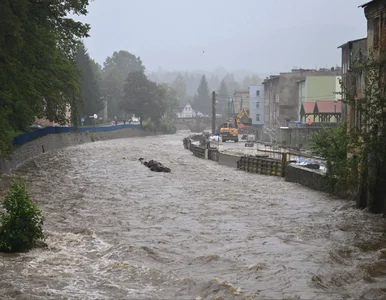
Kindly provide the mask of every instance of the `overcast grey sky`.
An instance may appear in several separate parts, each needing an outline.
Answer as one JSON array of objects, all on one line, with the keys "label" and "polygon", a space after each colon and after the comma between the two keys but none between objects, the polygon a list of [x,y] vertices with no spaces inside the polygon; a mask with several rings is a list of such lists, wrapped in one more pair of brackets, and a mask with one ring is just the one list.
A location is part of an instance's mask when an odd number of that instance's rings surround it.
[{"label": "overcast grey sky", "polygon": [[367,0],[204,0],[95,0],[90,4],[88,16],[80,19],[91,25],[90,37],[85,42],[91,56],[101,63],[116,50],[126,50],[141,57],[148,71],[153,71],[160,67],[167,70],[185,70],[200,69],[209,71],[222,66],[229,71],[243,69],[263,74],[286,71],[296,66],[305,68],[322,67],[340,64],[340,51],[336,48],[348,40],[360,38],[366,36],[366,21],[362,9],[357,7]]}]

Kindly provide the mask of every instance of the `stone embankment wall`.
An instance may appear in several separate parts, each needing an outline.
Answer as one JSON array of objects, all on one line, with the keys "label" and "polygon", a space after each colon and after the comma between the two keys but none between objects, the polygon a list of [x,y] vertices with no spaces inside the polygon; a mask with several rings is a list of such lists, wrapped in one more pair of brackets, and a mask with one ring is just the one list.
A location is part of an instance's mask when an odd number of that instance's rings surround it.
[{"label": "stone embankment wall", "polygon": [[28,160],[44,153],[71,146],[90,142],[114,139],[134,137],[141,137],[145,136],[156,135],[156,133],[146,131],[134,128],[129,128],[112,131],[90,133],[92,132],[74,133],[50,134],[29,142],[18,147],[13,151],[9,160],[3,157],[0,157],[0,174],[5,174],[21,165]]}]

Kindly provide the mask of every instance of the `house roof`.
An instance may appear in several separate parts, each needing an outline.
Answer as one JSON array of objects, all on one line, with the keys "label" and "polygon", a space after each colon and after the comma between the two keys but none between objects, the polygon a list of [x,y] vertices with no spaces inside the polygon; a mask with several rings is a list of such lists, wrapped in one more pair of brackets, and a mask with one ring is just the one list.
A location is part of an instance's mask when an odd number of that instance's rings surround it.
[{"label": "house roof", "polygon": [[354,40],[351,40],[345,43],[338,47],[339,48],[337,49],[342,48],[346,45],[350,43],[358,42],[364,40],[368,39],[367,38],[367,37],[358,39]]},{"label": "house roof", "polygon": [[324,113],[328,114],[338,113],[342,113],[342,101],[340,100],[336,101],[330,100],[322,100],[320,101],[316,101],[316,104],[314,110],[315,113]]},{"label": "house roof", "polygon": [[304,102],[302,106],[303,106],[304,112],[306,114],[313,114],[315,106],[315,102]]},{"label": "house roof", "polygon": [[364,8],[373,2],[377,1],[376,0],[372,0],[359,6],[357,7],[361,8]]}]

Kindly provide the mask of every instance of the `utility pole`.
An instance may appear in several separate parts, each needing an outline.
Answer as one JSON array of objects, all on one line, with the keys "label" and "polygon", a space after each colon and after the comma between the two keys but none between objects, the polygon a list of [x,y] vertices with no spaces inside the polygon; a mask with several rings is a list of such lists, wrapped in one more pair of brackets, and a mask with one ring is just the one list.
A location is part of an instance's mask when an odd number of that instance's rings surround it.
[{"label": "utility pole", "polygon": [[212,93],[212,134],[214,135],[216,132],[216,127],[215,129],[216,125],[216,94],[214,90]]}]

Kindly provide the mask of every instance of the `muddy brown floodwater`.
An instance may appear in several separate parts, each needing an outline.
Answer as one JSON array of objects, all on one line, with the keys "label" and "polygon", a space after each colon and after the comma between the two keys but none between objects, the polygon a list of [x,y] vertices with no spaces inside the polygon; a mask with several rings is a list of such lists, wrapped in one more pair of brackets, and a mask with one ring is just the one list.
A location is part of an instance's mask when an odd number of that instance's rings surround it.
[{"label": "muddy brown floodwater", "polygon": [[[0,254],[0,299],[277,299],[386,299],[386,241],[381,233],[385,226],[385,219],[354,209],[353,204],[276,178],[250,174],[193,157],[191,153],[183,149],[182,140],[185,134],[179,135],[124,139],[85,144],[41,156],[17,171],[26,180],[31,194],[45,214],[45,227],[47,248],[33,250],[25,254],[10,255]],[[154,173],[138,162],[139,157],[158,160],[172,169],[172,173]]]}]

